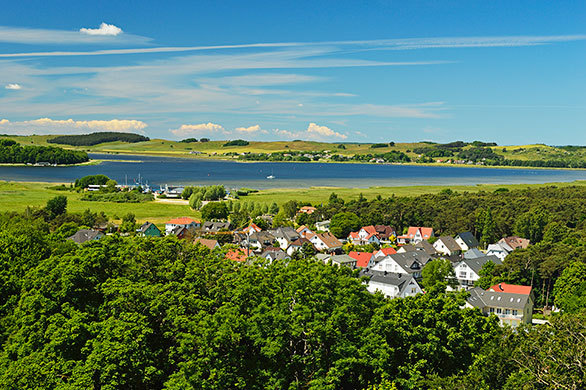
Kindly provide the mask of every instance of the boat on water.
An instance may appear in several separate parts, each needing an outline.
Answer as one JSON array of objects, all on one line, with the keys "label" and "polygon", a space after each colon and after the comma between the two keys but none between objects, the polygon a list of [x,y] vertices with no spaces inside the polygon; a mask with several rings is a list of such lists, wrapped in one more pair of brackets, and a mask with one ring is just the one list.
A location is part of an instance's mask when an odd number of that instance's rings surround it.
[{"label": "boat on water", "polygon": [[270,179],[275,179],[275,176],[271,174],[272,175],[270,175],[265,178]]}]

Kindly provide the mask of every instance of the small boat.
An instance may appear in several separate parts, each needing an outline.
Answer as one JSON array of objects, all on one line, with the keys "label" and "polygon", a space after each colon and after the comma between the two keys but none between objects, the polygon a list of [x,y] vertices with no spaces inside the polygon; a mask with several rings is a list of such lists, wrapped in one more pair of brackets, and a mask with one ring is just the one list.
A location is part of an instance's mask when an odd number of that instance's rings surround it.
[{"label": "small boat", "polygon": [[274,175],[270,175],[265,178],[269,179],[275,179],[275,176]]}]

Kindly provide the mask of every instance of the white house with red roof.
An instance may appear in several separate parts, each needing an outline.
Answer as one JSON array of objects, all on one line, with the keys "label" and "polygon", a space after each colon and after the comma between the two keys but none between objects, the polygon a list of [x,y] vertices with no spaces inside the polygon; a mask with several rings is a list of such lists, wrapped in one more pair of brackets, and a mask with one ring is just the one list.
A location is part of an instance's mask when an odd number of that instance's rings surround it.
[{"label": "white house with red roof", "polygon": [[484,315],[496,315],[499,319],[501,323],[515,327],[522,323],[531,323],[532,319],[533,305],[533,298],[530,286],[512,285],[504,283],[499,283],[485,291],[478,287],[471,289],[469,298],[467,300],[466,306],[479,308]]},{"label": "white house with red roof", "polygon": [[244,233],[248,234],[249,235],[253,233],[257,233],[263,230],[255,224],[251,222],[247,227],[243,229]]},{"label": "white house with red roof", "polygon": [[397,242],[400,244],[408,244],[410,243],[415,244],[420,242],[424,240],[428,240],[435,235],[434,234],[433,228],[427,227],[409,227],[406,235],[402,235],[397,237]]},{"label": "white house with red roof", "polygon": [[374,226],[370,225],[371,226],[365,226],[361,228],[358,232],[351,232],[348,237],[348,241],[355,245],[364,245],[371,244],[375,243],[380,245],[380,239],[376,230]]},{"label": "white house with red roof", "polygon": [[176,218],[166,222],[165,227],[165,231],[167,235],[171,234],[175,229],[179,227],[184,228],[191,231],[196,229],[200,227],[201,225],[200,221],[187,217],[179,217],[181,218]]},{"label": "white house with red roof", "polygon": [[[296,230],[298,234],[302,237],[306,237],[309,233],[310,236],[314,234],[307,226],[303,225],[296,229]],[[307,237],[308,239],[311,237]]]},{"label": "white house with red roof", "polygon": [[373,254],[376,259],[381,258],[381,259],[385,257],[385,256],[392,255],[396,254],[397,252],[394,248],[390,247],[386,248],[382,248],[379,250],[374,252]]},{"label": "white house with red roof", "polygon": [[370,268],[374,266],[376,264],[374,260],[375,260],[373,254],[368,252],[361,252],[351,251],[348,255],[353,258],[357,260],[356,265],[357,267],[364,268]]}]

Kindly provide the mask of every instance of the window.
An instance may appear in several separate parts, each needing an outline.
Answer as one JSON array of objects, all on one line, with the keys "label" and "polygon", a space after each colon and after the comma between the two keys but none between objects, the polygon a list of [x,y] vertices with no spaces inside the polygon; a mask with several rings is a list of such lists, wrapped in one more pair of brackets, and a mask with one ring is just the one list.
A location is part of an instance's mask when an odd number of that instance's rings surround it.
[{"label": "window", "polygon": [[515,317],[516,316],[518,315],[518,310],[513,310],[512,313]]},{"label": "window", "polygon": [[505,309],[505,315],[510,315],[511,314],[511,310],[509,309]]},{"label": "window", "polygon": [[494,313],[494,308],[492,307],[489,308],[489,313]]},{"label": "window", "polygon": [[461,279],[465,279],[467,275],[468,274],[464,271],[463,273],[462,270],[459,274],[459,276]]},{"label": "window", "polygon": [[501,308],[497,308],[496,311],[497,314],[502,314],[502,309]]}]

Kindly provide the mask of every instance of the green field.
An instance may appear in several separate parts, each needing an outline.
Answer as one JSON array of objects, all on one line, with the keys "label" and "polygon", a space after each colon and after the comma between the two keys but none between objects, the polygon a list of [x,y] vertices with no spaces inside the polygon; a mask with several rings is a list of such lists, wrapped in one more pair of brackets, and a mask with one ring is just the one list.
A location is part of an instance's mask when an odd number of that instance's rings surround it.
[{"label": "green field", "polygon": [[[102,211],[112,219],[118,222],[122,216],[129,212],[134,213],[138,222],[151,221],[162,227],[167,220],[181,216],[190,216],[194,218],[199,218],[201,214],[190,209],[188,205],[163,203],[158,201],[142,203],[124,203],[90,202],[80,200],[82,194],[76,192],[58,191],[50,188],[55,183],[6,182],[0,180],[0,212],[14,211],[21,212],[25,210],[27,206],[38,207],[43,207],[50,198],[60,195],[65,195],[68,199],[68,212],[81,212],[87,209],[96,212]],[[545,186],[541,184],[497,185],[455,186],[416,186],[394,187],[348,188],[316,187],[304,189],[277,189],[263,190],[240,198],[240,202],[252,202],[270,205],[274,202],[280,204],[290,200],[308,201],[315,205],[327,201],[332,191],[345,200],[357,199],[361,194],[369,200],[379,195],[383,197],[396,196],[414,196],[437,193],[446,188],[461,192],[493,191],[499,188],[518,189]],[[560,187],[576,185],[585,186],[586,181],[578,181],[571,183],[556,183],[546,184]]]},{"label": "green field", "polygon": [[[84,150],[88,152],[101,153],[166,156],[171,157],[196,158],[236,158],[229,156],[224,156],[225,153],[234,152],[264,153],[294,151],[329,151],[336,154],[351,156],[357,154],[376,154],[394,151],[403,152],[413,159],[419,157],[412,149],[431,146],[427,143],[422,142],[410,143],[400,143],[382,148],[371,148],[372,143],[343,143],[345,149],[338,149],[339,143],[333,143],[306,141],[282,141],[262,142],[250,141],[250,145],[224,147],[223,144],[227,141],[212,141],[204,143],[185,143],[161,139],[153,139],[149,141],[136,143],[114,142],[105,143],[92,146],[75,146],[51,144],[46,141],[56,135],[10,136],[0,135],[0,138],[7,138],[12,139],[23,145],[59,146],[67,149]],[[521,160],[564,159],[570,157],[580,160],[586,160],[586,149],[570,152],[561,148],[539,144],[532,145],[512,145],[491,147],[494,151],[508,159]],[[201,154],[194,154],[190,152],[201,152]],[[464,149],[472,147],[468,146]]]}]

